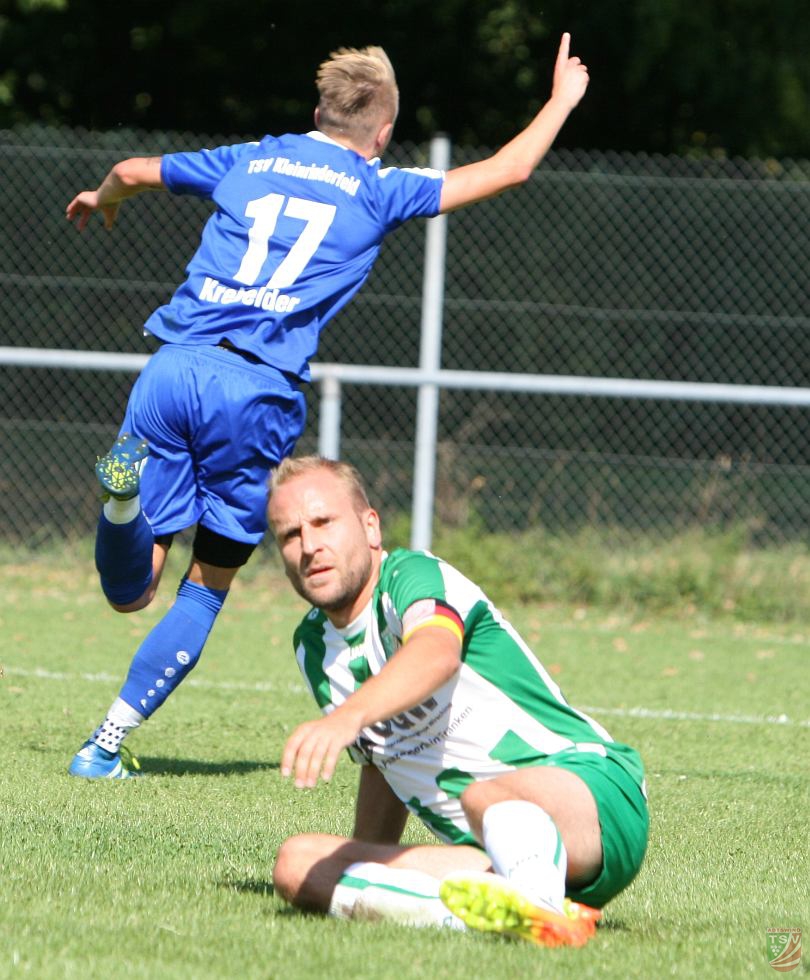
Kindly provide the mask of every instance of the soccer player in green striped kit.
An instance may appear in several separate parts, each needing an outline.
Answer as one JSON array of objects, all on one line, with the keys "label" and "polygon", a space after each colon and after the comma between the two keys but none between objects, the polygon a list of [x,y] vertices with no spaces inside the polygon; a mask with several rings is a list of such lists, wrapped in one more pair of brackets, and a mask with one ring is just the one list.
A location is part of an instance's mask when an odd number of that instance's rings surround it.
[{"label": "soccer player in green striped kit", "polygon": [[[294,647],[303,678],[325,716],[298,726],[285,745],[280,771],[302,789],[329,779],[344,748],[361,765],[353,837],[301,834],[282,843],[273,873],[277,894],[298,907],[356,919],[390,919],[408,924],[471,928],[508,934],[547,946],[582,945],[593,936],[602,907],[633,880],[641,865],[647,844],[648,816],[642,763],[634,749],[615,741],[596,721],[572,707],[531,650],[480,589],[457,570],[428,552],[384,551],[379,519],[353,466],[316,457],[285,460],[272,474],[269,518],[290,582],[313,607],[295,632]],[[419,818],[443,843],[405,847],[399,843],[409,813]]]}]

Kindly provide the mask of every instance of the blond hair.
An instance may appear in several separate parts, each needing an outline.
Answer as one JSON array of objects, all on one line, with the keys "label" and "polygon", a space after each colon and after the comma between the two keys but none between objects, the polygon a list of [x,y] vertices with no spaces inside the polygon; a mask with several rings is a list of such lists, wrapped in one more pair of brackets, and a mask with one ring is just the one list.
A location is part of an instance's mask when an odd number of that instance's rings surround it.
[{"label": "blond hair", "polygon": [[269,484],[271,497],[274,490],[285,483],[299,476],[323,470],[332,474],[350,493],[355,509],[358,513],[371,509],[367,494],[358,470],[349,463],[330,459],[316,455],[296,457],[287,457],[272,471]]},{"label": "blond hair", "polygon": [[341,48],[331,53],[329,58],[320,65],[316,77],[316,83],[319,95],[319,125],[327,135],[343,136],[360,143],[366,143],[374,139],[379,129],[388,122],[393,123],[398,112],[399,96],[394,70],[388,57],[382,47],[371,46],[360,49]]}]

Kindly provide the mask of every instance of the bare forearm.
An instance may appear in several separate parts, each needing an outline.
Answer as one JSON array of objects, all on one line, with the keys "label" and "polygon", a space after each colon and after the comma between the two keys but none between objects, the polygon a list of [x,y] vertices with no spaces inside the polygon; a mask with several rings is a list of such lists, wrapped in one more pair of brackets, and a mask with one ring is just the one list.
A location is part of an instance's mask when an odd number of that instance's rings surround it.
[{"label": "bare forearm", "polygon": [[143,191],[164,189],[161,173],[161,157],[152,157],[148,158],[132,158],[122,161],[114,166],[96,190],[80,191],[66,207],[66,219],[75,222],[79,231],[83,231],[91,215],[97,212],[102,213],[106,230],[111,230],[117,218],[120,202]]},{"label": "bare forearm", "polygon": [[441,198],[441,211],[447,212],[466,205],[487,199],[526,182],[550,148],[571,111],[571,107],[562,100],[551,97],[529,126],[493,155],[485,160],[452,170],[446,176]]},{"label": "bare forearm", "polygon": [[131,158],[120,162],[111,169],[97,190],[99,207],[114,204],[148,190],[156,190],[164,187],[160,174],[160,156],[149,158]]},{"label": "bare forearm", "polygon": [[319,776],[328,781],[334,772],[340,752],[355,741],[363,728],[392,717],[423,702],[457,673],[461,658],[461,641],[453,632],[442,627],[424,626],[390,659],[378,674],[368,679],[342,704],[324,717],[300,724],[287,741],[282,754],[281,772],[284,777],[295,774],[295,785],[300,788],[316,786]]},{"label": "bare forearm", "polygon": [[421,703],[455,675],[460,665],[460,645],[448,631],[440,628],[425,628],[409,640],[407,644],[390,659],[379,673],[371,677],[332,714],[351,717],[358,730],[395,716]]},{"label": "bare forearm", "polygon": [[529,126],[521,132],[495,154],[493,159],[502,169],[509,186],[515,186],[526,181],[549,151],[573,107],[561,99],[552,97],[543,107]]}]

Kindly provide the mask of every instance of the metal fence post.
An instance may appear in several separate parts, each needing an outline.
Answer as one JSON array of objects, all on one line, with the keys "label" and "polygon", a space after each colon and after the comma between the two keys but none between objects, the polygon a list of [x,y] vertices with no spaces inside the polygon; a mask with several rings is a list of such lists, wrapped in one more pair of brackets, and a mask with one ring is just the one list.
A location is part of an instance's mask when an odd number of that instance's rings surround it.
[{"label": "metal fence post", "polygon": [[339,378],[332,374],[325,374],[321,380],[321,393],[319,409],[318,450],[320,456],[330,459],[338,459],[340,450],[341,406],[341,383]]},{"label": "metal fence post", "polygon": [[[435,476],[436,446],[439,398],[437,384],[427,383],[418,386],[412,514],[411,545],[412,549],[427,549],[431,547]],[[420,371],[435,372],[440,368],[446,253],[447,216],[439,215],[427,221],[422,306],[420,352]],[[448,137],[438,134],[430,143],[430,167],[439,170],[448,170],[450,161],[450,142]]]}]

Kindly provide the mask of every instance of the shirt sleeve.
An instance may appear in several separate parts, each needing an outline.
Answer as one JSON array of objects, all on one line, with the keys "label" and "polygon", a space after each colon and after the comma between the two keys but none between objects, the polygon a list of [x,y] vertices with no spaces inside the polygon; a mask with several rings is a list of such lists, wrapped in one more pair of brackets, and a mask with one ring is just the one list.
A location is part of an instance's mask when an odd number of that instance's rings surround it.
[{"label": "shirt sleeve", "polygon": [[411,604],[402,616],[403,635],[402,639],[404,644],[419,630],[428,626],[446,629],[458,639],[459,643],[463,643],[464,635],[464,624],[458,612],[446,603],[435,599],[421,599]]},{"label": "shirt sleeve", "polygon": [[464,620],[449,599],[439,560],[434,556],[423,553],[402,550],[394,553],[387,559],[386,577],[391,604],[401,622],[403,643],[418,630],[426,626],[436,626],[448,629],[463,643],[464,637]]},{"label": "shirt sleeve", "polygon": [[443,171],[427,168],[386,168],[378,171],[377,177],[380,196],[380,213],[386,232],[391,230],[407,220],[417,217],[431,217],[439,214],[441,193],[445,175]]},{"label": "shirt sleeve", "polygon": [[209,199],[216,187],[242,155],[258,144],[252,142],[221,146],[211,150],[205,149],[197,151],[167,154],[163,156],[161,164],[161,178],[169,191],[176,194],[190,194]]}]

